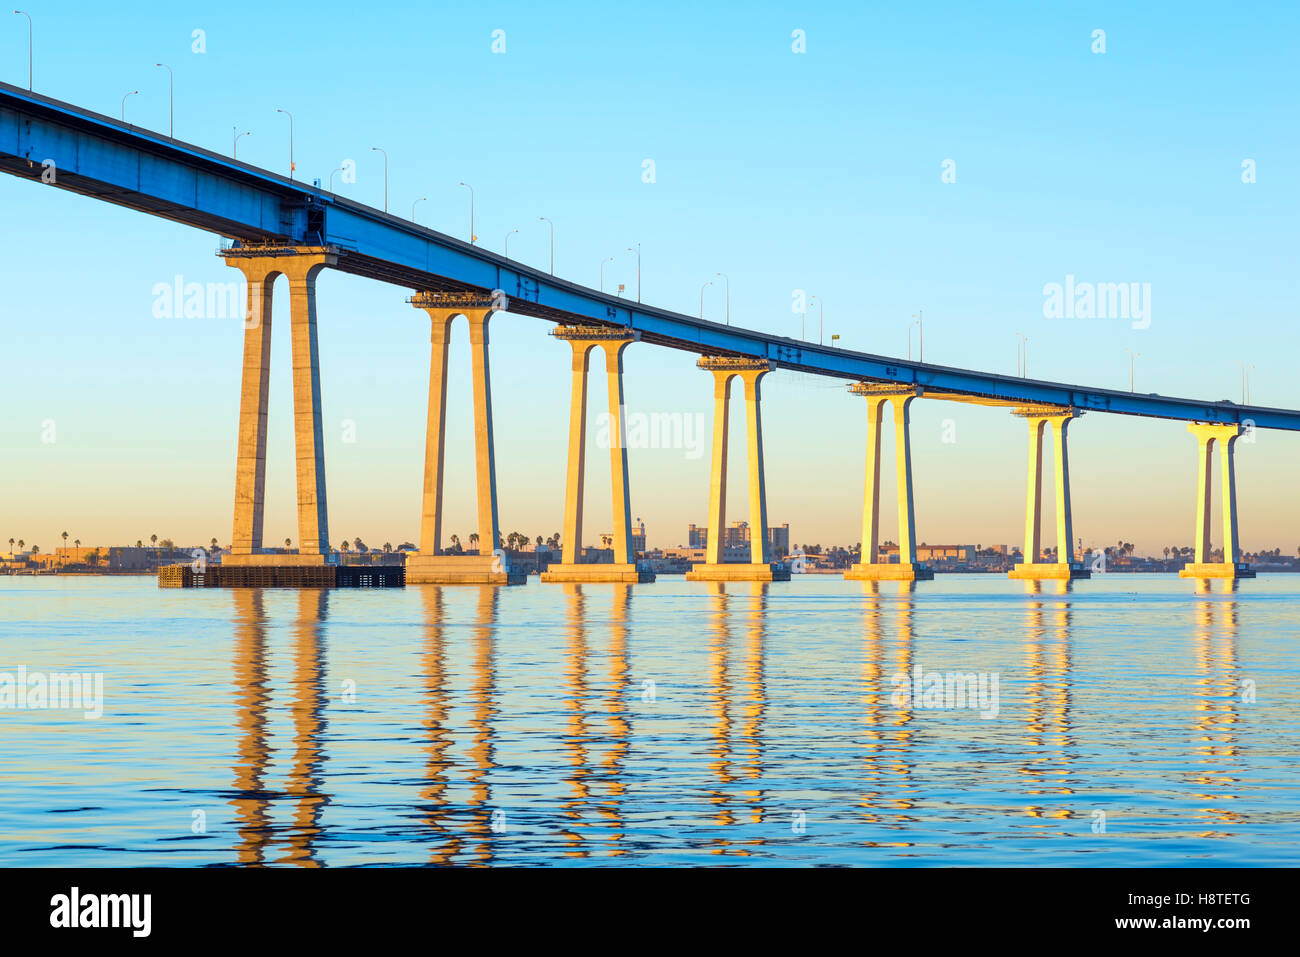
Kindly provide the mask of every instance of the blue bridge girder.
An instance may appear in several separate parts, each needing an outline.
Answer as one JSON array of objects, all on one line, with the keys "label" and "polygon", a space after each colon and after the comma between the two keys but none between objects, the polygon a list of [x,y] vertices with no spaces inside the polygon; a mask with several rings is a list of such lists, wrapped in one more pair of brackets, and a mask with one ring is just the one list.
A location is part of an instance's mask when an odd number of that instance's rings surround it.
[{"label": "blue bridge girder", "polygon": [[638,303],[572,283],[463,241],[307,184],[11,85],[0,83],[0,170],[41,184],[47,163],[53,163],[51,185],[215,233],[240,243],[338,247],[341,254],[336,269],[416,290],[485,292],[500,289],[509,297],[509,311],[561,323],[621,325],[639,332],[643,341],[703,354],[730,354],[766,358],[776,367],[836,378],[907,384],[931,394],[965,396],[998,404],[1051,405],[1174,420],[1252,424],[1256,427],[1300,431],[1300,411],[1087,387],[921,363],[826,346],[717,323]]}]

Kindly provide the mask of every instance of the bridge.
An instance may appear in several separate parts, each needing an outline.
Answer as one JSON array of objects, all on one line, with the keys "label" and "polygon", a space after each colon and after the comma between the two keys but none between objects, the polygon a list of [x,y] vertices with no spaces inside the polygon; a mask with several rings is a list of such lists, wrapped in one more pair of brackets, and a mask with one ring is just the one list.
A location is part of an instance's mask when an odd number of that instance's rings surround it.
[{"label": "bridge", "polygon": [[[588,367],[594,349],[605,355],[612,436],[622,435],[623,353],[636,341],[693,352],[714,381],[715,410],[710,487],[708,556],[687,575],[698,580],[772,580],[787,577],[790,569],[768,554],[759,381],[776,369],[843,379],[867,404],[867,456],[861,561],[846,577],[866,579],[923,579],[932,573],[916,561],[908,408],[917,397],[1003,407],[1028,421],[1029,445],[1024,562],[1011,572],[1014,577],[1068,579],[1089,575],[1074,551],[1066,426],[1086,412],[1131,415],[1183,421],[1198,443],[1195,558],[1181,573],[1188,577],[1239,578],[1254,575],[1238,558],[1234,448],[1237,437],[1256,428],[1300,431],[1300,411],[1103,389],[967,370],[835,348],[699,319],[588,288],[306,183],[16,87],[0,83],[0,171],[212,232],[231,241],[219,253],[247,279],[247,301],[231,564],[316,566],[330,563],[314,285],[320,269],[332,268],[412,290],[409,301],[431,318],[431,362],[420,549],[407,563],[407,581],[514,583],[522,580],[490,545],[499,541],[489,366],[489,318],[501,309],[555,323],[554,335],[572,346],[573,382],[562,562],[543,575],[543,581],[652,581],[653,576],[631,549],[630,492],[626,448],[614,441],[611,450],[615,563],[580,564]],[[282,274],[289,284],[300,547],[296,556],[261,552],[273,282]],[[479,555],[447,555],[441,547],[447,354],[452,318],[468,319],[473,370]],[[723,562],[730,388],[737,378],[745,385],[751,562]],[[880,439],[885,404],[894,410],[900,553],[898,563],[878,562]],[[1042,457],[1047,425],[1051,424],[1055,462],[1056,561],[1045,561],[1041,547]],[[1212,467],[1216,449],[1222,465],[1223,562],[1210,562]]]}]

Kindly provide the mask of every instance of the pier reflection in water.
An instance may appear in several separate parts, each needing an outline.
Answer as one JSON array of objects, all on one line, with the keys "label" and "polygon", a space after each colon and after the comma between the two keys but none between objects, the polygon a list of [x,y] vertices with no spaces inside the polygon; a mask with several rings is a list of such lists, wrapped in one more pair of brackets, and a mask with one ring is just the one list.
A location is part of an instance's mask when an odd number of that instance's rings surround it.
[{"label": "pier reflection in water", "polygon": [[[235,589],[162,594],[120,581],[25,582],[0,605],[7,654],[32,669],[51,666],[51,598],[86,636],[79,667],[105,672],[105,715],[95,723],[39,711],[7,716],[0,730],[11,826],[0,834],[0,860],[34,864],[193,863],[308,867],[377,864],[827,863],[1050,864],[1291,863],[1300,840],[1300,771],[1290,757],[1300,733],[1299,593],[1286,578],[1209,585],[1152,576],[1111,575],[1072,585],[959,576],[921,584],[835,581],[814,575],[779,584],[657,582],[654,587],[594,584],[515,588],[422,586],[384,593]],[[918,674],[998,675],[996,715],[967,707],[921,707],[897,694]]]}]

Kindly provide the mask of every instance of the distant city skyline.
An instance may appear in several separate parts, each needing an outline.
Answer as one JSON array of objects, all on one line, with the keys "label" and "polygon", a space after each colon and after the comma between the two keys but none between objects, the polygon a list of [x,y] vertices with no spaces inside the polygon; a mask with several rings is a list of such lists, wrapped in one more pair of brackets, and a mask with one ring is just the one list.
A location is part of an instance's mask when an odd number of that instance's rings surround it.
[{"label": "distant city skyline", "polygon": [[[797,337],[804,318],[792,305],[815,295],[841,346],[903,357],[915,342],[911,316],[924,311],[926,360],[1127,390],[1240,400],[1247,369],[1254,403],[1300,408],[1294,374],[1297,135],[1289,38],[1300,24],[1297,11],[1272,9],[1218,22],[1213,58],[1184,7],[993,11],[751,11],[746,18],[669,4],[656,19],[635,10],[404,10],[411,30],[394,41],[347,6],[322,4],[311,49],[275,45],[275,33],[298,28],[292,10],[263,9],[260,33],[246,31],[243,12],[35,9],[35,89],[115,117],[128,90],[130,121],[165,133],[170,117],[165,59],[176,72],[176,137],[225,153],[238,124],[240,159],[287,173],[288,127],[276,109],[294,110],[296,176],[324,181],[350,160],[357,174],[333,185],[353,197],[466,238],[471,182],[479,243],[540,267],[549,264],[551,219],[557,275],[695,314]],[[54,548],[65,527],[87,542],[135,542],[144,528],[178,541],[230,540],[241,329],[238,318],[159,318],[159,286],[227,284],[236,276],[213,256],[218,238],[3,175],[0,253],[6,265],[6,414],[0,418],[2,534]],[[397,288],[326,272],[318,295],[331,535],[370,528],[379,542],[418,540],[429,324]],[[1132,540],[1142,554],[1192,542],[1196,446],[1182,424],[1090,413],[1070,428],[1075,526],[1086,542]],[[865,428],[863,403],[834,381],[779,370],[763,382],[769,513],[790,522],[796,541],[852,543],[860,539]],[[912,405],[917,541],[1018,543],[1024,524],[1025,425],[1002,411],[921,400]],[[506,314],[493,319],[492,359],[502,530],[562,528],[569,357],[542,322]],[[1266,431],[1237,445],[1242,550],[1278,548],[1279,529],[1300,529],[1300,436]],[[650,547],[679,545],[677,529],[706,522],[707,448],[631,448],[632,511],[647,520]],[[711,385],[689,355],[637,343],[626,352],[628,411],[701,417],[707,444]],[[274,329],[265,542],[296,539],[287,327]],[[474,530],[465,331],[458,320],[452,358],[446,529],[465,538]],[[1119,319],[1047,318],[1044,289],[1066,281],[1149,284],[1147,326]],[[0,25],[0,79],[26,86],[27,34],[19,17]],[[590,440],[587,521],[608,527],[608,459]],[[745,478],[737,469],[728,492],[734,515],[745,515]],[[743,461],[744,430],[732,428],[732,461]],[[442,52],[436,72],[422,55],[435,37]],[[447,144],[446,129],[490,131]],[[896,537],[892,513],[883,510],[880,538]],[[1091,52],[1095,28],[1107,30],[1106,53]],[[353,64],[352,70],[313,72],[323,60]],[[792,30],[806,32],[806,53],[791,50]],[[506,31],[505,54],[492,53],[494,29]]]}]

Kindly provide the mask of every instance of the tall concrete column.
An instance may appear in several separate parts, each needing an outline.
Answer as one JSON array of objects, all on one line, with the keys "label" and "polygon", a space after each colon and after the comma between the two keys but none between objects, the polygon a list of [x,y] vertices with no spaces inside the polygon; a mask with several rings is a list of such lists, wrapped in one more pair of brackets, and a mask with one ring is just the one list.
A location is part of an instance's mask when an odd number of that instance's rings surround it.
[{"label": "tall concrete column", "polygon": [[564,564],[577,565],[581,560],[585,485],[585,459],[587,420],[588,376],[590,353],[593,347],[592,342],[575,340],[571,342],[573,349],[570,421],[564,525],[563,529],[562,556]]},{"label": "tall concrete column", "polygon": [[473,383],[477,490],[477,507],[480,554],[491,554],[498,546],[500,537],[495,479],[495,465],[488,353],[488,323],[492,309],[468,310],[465,315],[469,321]]},{"label": "tall concrete column", "polygon": [[610,429],[612,509],[614,524],[614,565],[627,565],[632,559],[630,502],[622,372],[622,354],[631,340],[622,340],[617,342],[607,341],[603,344],[606,360]]},{"label": "tall concrete column", "polygon": [[735,373],[724,370],[713,370],[714,382],[714,410],[712,450],[710,476],[710,491],[706,548],[706,563],[722,565],[725,553],[725,535],[728,457],[730,385]]},{"label": "tall concrete column", "polygon": [[[860,562],[845,571],[845,579],[870,581],[887,580],[912,581],[933,579],[933,571],[917,561],[916,547],[914,497],[910,449],[910,403],[921,393],[917,387],[885,383],[859,382],[849,387],[851,392],[865,397],[868,404],[867,448]],[[899,545],[899,562],[881,562],[879,552],[879,530],[882,422],[884,405],[892,401],[894,411],[896,492]]]},{"label": "tall concrete column", "polygon": [[915,396],[896,396],[891,400],[894,408],[896,442],[895,451],[900,564],[915,565],[916,560],[912,473],[910,451],[909,406]]},{"label": "tall concrete column", "polygon": [[1046,420],[1042,418],[1028,418],[1030,438],[1027,485],[1025,532],[1024,562],[1030,564],[1039,564],[1041,550],[1042,458],[1043,433],[1046,426]]},{"label": "tall concrete column", "polygon": [[1218,439],[1221,456],[1221,518],[1223,525],[1223,556],[1225,564],[1235,564],[1240,558],[1238,533],[1234,452],[1238,434],[1232,434]]},{"label": "tall concrete column", "polygon": [[260,553],[263,542],[264,500],[271,342],[273,288],[275,275],[267,272],[262,261],[232,262],[244,272],[247,292],[236,470],[232,554],[244,555]]},{"label": "tall concrete column", "polygon": [[868,396],[866,469],[865,473],[861,547],[862,564],[876,564],[878,559],[880,496],[881,440],[880,434],[883,408],[888,401],[888,396]]},{"label": "tall concrete column", "polygon": [[313,264],[304,268],[292,269],[286,273],[290,282],[290,310],[298,511],[298,551],[300,555],[326,555],[329,551],[326,486],[324,465],[323,432],[315,289],[315,277],[324,264]]},{"label": "tall concrete column", "polygon": [[[569,583],[590,582],[642,583],[655,581],[655,574],[649,567],[635,563],[631,540],[630,491],[624,417],[623,352],[638,337],[637,333],[622,327],[586,326],[560,326],[551,331],[553,336],[569,342],[573,350],[569,448],[563,541],[563,561],[541,574],[541,581]],[[604,351],[608,397],[608,427],[611,462],[611,500],[614,530],[612,563],[580,563],[583,528],[588,377],[591,350],[598,346]]]},{"label": "tall concrete column", "polygon": [[[1029,456],[1027,482],[1024,559],[1009,572],[1009,577],[1030,580],[1046,579],[1065,580],[1090,578],[1090,571],[1075,562],[1067,438],[1068,422],[1084,413],[1080,409],[1048,406],[1028,406],[1015,409],[1013,414],[1026,419],[1029,429]],[[1042,462],[1044,429],[1050,422],[1054,438],[1057,562],[1042,562],[1041,557]]]},{"label": "tall concrete column", "polygon": [[767,370],[741,372],[741,377],[745,385],[749,470],[749,494],[751,562],[756,565],[766,564],[770,557],[766,554],[768,532],[764,461],[761,424],[760,383]]},{"label": "tall concrete column", "polygon": [[[425,291],[410,298],[411,304],[427,313],[431,322],[430,382],[426,426],[426,448],[422,497],[420,551],[406,560],[407,583],[450,584],[523,584],[527,577],[494,554],[499,539],[488,349],[488,322],[494,312],[509,305],[504,295],[473,292],[459,293]],[[443,506],[448,359],[452,322],[463,314],[469,326],[473,388],[478,555],[447,554],[442,550]]]},{"label": "tall concrete column", "polygon": [[[321,269],[337,264],[339,252],[329,247],[235,246],[220,252],[227,263],[243,271],[248,288],[237,461],[234,526],[230,564],[323,564],[329,551],[321,405],[321,392],[315,304],[315,279]],[[267,409],[270,367],[272,283],[282,274],[289,283],[298,514],[298,556],[261,555],[264,503]]]},{"label": "tall concrete column", "polygon": [[1050,420],[1053,426],[1055,454],[1056,516],[1057,532],[1057,563],[1073,564],[1074,560],[1074,544],[1067,444],[1067,429],[1072,417],[1068,415],[1054,417]]},{"label": "tall concrete column", "polygon": [[[1198,473],[1194,561],[1180,570],[1180,576],[1203,579],[1218,578],[1231,579],[1255,577],[1255,572],[1240,563],[1236,497],[1235,462],[1235,444],[1242,428],[1236,423],[1190,423],[1187,429],[1198,441],[1197,469]],[[1220,451],[1221,479],[1221,513],[1223,533],[1223,562],[1210,562],[1210,549],[1213,452],[1216,442]]]},{"label": "tall concrete column", "polygon": [[441,555],[442,511],[441,507],[444,487],[448,357],[450,330],[453,313],[447,310],[430,309],[431,329],[430,379],[427,411],[426,444],[421,519],[420,554]]},{"label": "tall concrete column", "polygon": [[1213,438],[1203,432],[1196,436],[1198,443],[1198,488],[1196,502],[1196,527],[1194,541],[1194,563],[1203,564],[1209,561],[1211,545]]},{"label": "tall concrete column", "polygon": [[[706,546],[706,562],[693,564],[686,578],[693,581],[761,581],[788,580],[790,565],[767,561],[767,519],[764,465],[762,438],[760,380],[772,368],[768,360],[722,356],[705,356],[698,359],[697,366],[712,373],[714,384],[713,456],[710,477],[709,522]],[[725,561],[727,459],[729,431],[729,404],[731,379],[740,376],[745,384],[750,518],[750,563],[729,563]]]}]

